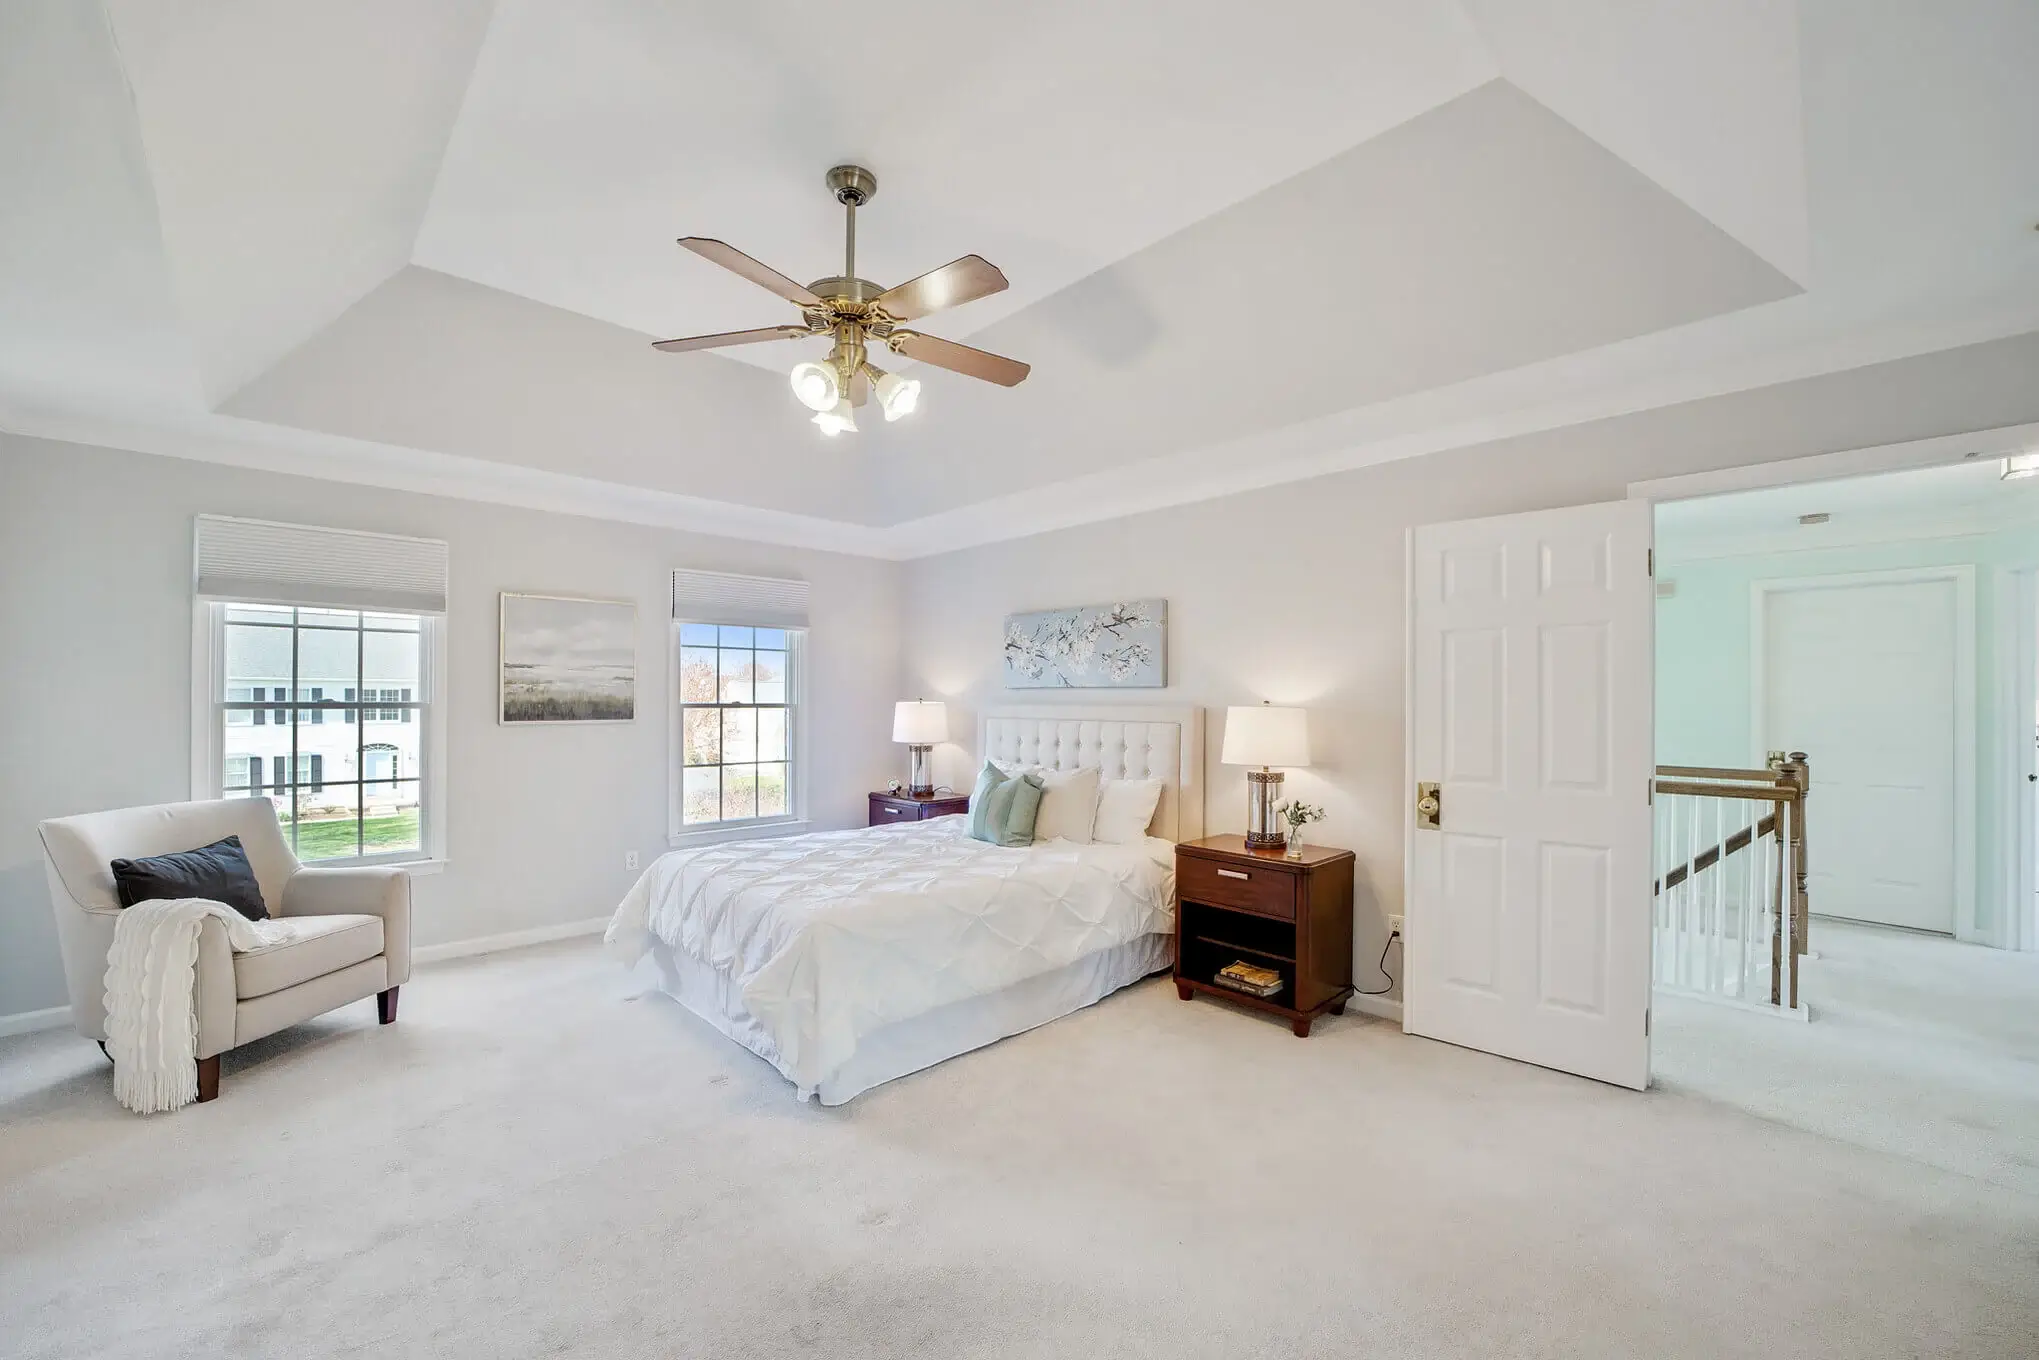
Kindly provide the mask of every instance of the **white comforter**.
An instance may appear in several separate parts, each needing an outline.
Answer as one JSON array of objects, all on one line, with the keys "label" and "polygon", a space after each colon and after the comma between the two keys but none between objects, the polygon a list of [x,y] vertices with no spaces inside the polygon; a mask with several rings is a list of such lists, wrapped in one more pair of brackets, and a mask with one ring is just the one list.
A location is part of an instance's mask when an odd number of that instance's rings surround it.
[{"label": "white comforter", "polygon": [[992,992],[1173,925],[1173,847],[1168,841],[1080,846],[1059,840],[1009,850],[967,838],[963,816],[906,825],[735,843],[669,853],[650,866],[616,911],[605,940],[631,964],[658,940],[733,979],[749,1014],[776,1040],[782,1067],[802,1091],[816,1089],[849,1058],[864,1035],[948,1003]]}]

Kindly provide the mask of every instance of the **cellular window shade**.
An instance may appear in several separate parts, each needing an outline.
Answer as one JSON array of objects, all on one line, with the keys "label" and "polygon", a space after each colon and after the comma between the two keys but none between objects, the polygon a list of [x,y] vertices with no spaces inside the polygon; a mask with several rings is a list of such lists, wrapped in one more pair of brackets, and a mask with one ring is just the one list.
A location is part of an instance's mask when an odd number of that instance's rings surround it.
[{"label": "cellular window shade", "polygon": [[807,628],[809,585],[804,581],[690,570],[674,570],[672,578],[672,612],[674,619],[689,622],[792,628]]},{"label": "cellular window shade", "polygon": [[444,613],[447,607],[449,551],[444,541],[377,533],[218,516],[197,516],[195,539],[195,591],[200,598],[251,603],[319,606],[410,613]]}]

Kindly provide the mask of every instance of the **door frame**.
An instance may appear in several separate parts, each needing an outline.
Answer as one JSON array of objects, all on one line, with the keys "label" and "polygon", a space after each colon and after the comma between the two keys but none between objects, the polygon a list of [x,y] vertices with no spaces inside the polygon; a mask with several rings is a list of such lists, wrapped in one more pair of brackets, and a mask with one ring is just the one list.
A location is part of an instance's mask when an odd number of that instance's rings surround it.
[{"label": "door frame", "polygon": [[[1924,567],[1758,579],[1750,583],[1750,740],[1754,765],[1760,768],[1766,759],[1765,641],[1770,597],[1792,591],[1945,581],[1955,585],[1954,701],[1955,709],[1953,796],[1954,939],[1969,943],[1994,943],[1977,926],[1977,722],[1975,568],[1971,563]],[[1816,793],[1820,777],[1816,760],[1812,768],[1812,787]]]},{"label": "door frame", "polygon": [[1997,566],[1992,575],[1994,636],[1997,641],[1991,690],[1997,741],[1986,766],[1994,787],[2012,786],[2014,795],[2004,800],[1995,824],[1998,853],[1993,886],[2003,907],[1989,943],[2012,950],[2039,950],[2039,783],[2039,744],[2033,740],[2035,709],[2039,709],[2039,565]]}]

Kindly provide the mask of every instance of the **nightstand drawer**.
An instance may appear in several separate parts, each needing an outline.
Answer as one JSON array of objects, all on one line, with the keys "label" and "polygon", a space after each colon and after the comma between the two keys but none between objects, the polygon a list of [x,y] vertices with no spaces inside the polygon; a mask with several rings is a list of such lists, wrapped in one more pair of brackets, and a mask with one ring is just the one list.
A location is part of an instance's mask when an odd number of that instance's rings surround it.
[{"label": "nightstand drawer", "polygon": [[1291,920],[1295,919],[1297,874],[1249,863],[1220,863],[1183,854],[1178,861],[1178,896],[1186,901],[1207,903]]},{"label": "nightstand drawer", "polygon": [[904,823],[967,813],[969,800],[967,795],[949,795],[923,798],[874,792],[869,795],[869,810],[868,825],[875,826]]}]

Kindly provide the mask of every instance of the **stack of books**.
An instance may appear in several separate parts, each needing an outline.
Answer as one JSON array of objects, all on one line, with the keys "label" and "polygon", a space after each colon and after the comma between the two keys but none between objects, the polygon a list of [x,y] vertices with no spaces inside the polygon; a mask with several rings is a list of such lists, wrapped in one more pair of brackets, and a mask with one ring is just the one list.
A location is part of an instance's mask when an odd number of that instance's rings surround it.
[{"label": "stack of books", "polygon": [[1281,990],[1284,984],[1282,976],[1274,970],[1242,961],[1236,961],[1215,973],[1213,981],[1219,985],[1262,998],[1271,997]]}]

